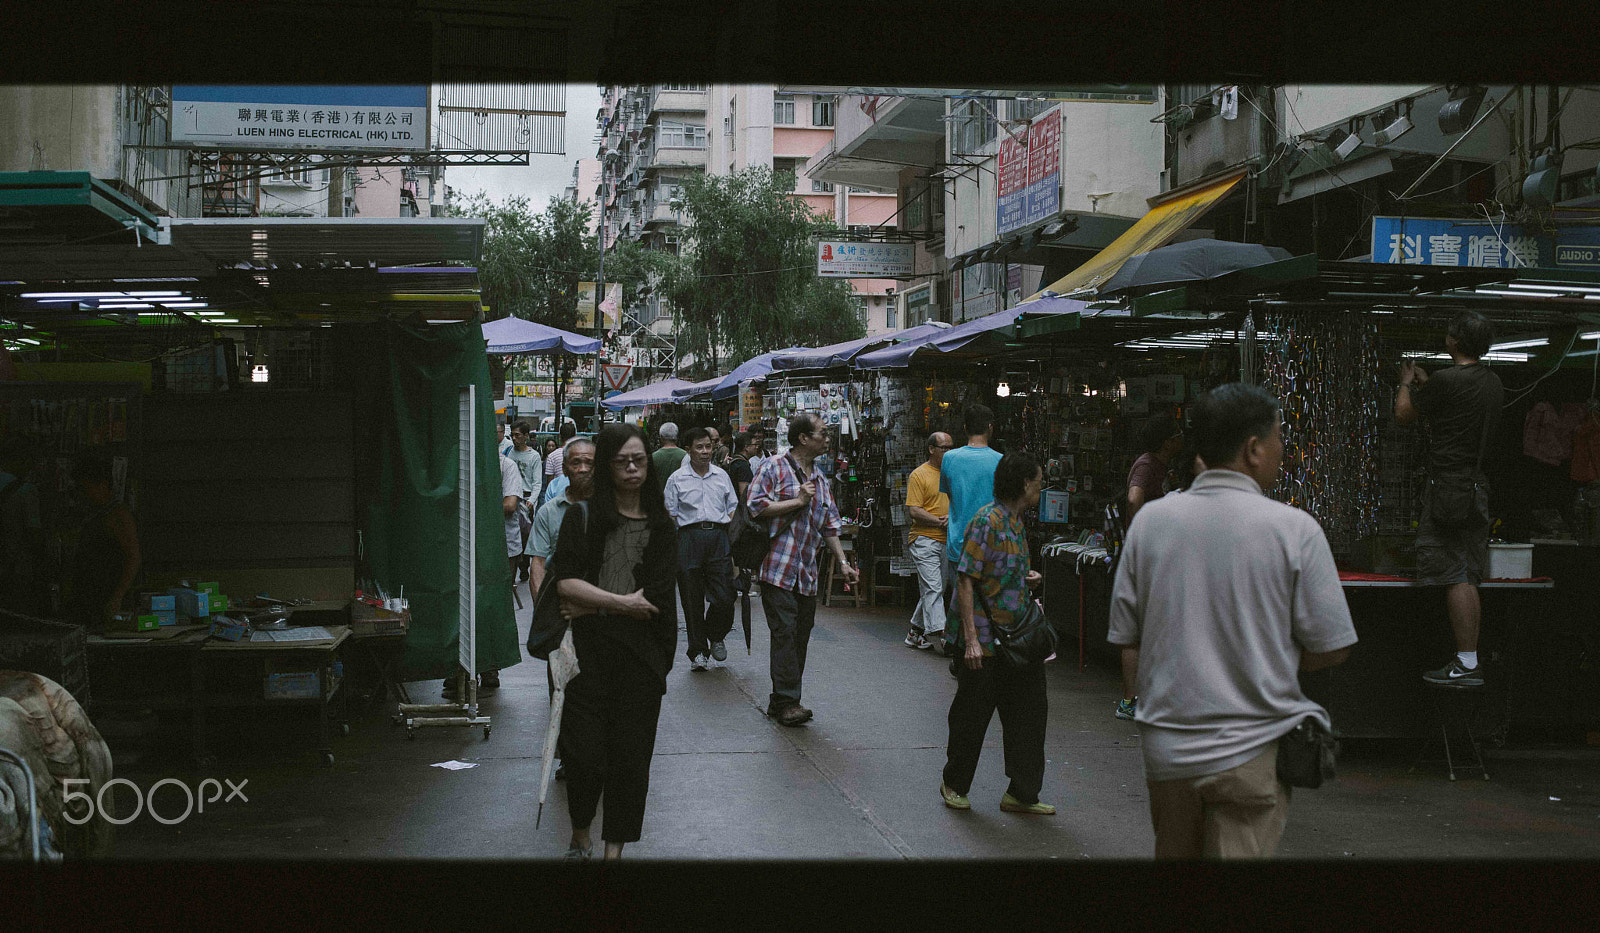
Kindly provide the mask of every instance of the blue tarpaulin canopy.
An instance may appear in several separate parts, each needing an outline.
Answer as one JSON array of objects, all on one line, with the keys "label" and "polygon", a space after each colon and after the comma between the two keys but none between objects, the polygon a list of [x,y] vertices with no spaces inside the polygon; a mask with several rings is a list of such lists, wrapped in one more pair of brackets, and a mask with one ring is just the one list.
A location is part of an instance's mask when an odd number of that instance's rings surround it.
[{"label": "blue tarpaulin canopy", "polygon": [[680,388],[673,391],[673,397],[675,401],[682,401],[699,397],[710,395],[713,391],[722,381],[724,377],[718,376],[707,380]]},{"label": "blue tarpaulin canopy", "polygon": [[610,410],[619,410],[626,408],[668,403],[674,400],[674,390],[688,388],[693,384],[677,378],[668,378],[602,400],[601,405]]},{"label": "blue tarpaulin canopy", "polygon": [[543,354],[566,353],[576,355],[595,354],[600,348],[600,339],[586,337],[560,329],[514,317],[507,317],[482,324],[483,334],[488,344],[487,353],[492,355]]},{"label": "blue tarpaulin canopy", "polygon": [[773,371],[773,358],[780,355],[806,351],[805,348],[791,347],[786,349],[761,354],[741,364],[720,380],[712,394],[713,399],[722,399],[738,394],[741,382],[765,378]]},{"label": "blue tarpaulin canopy", "polygon": [[780,352],[773,360],[773,368],[780,370],[816,370],[847,364],[864,352],[885,343],[897,344],[909,341],[918,341],[940,334],[950,327],[942,322],[930,322],[894,332],[876,335],[817,348]]},{"label": "blue tarpaulin canopy", "polygon": [[979,318],[927,335],[923,338],[903,341],[895,345],[859,355],[854,360],[855,367],[861,369],[903,368],[908,366],[913,356],[926,351],[949,353],[959,350],[976,340],[996,331],[1009,328],[1021,314],[1055,314],[1080,312],[1087,306],[1084,302],[1058,297],[1046,297],[1023,303],[1015,307]]}]

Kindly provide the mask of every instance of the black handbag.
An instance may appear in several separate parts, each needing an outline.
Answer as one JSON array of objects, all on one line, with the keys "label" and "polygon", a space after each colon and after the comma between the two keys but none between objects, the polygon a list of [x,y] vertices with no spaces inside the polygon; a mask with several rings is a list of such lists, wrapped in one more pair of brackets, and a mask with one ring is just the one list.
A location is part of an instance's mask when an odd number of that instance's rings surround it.
[{"label": "black handbag", "polygon": [[979,585],[975,581],[974,590],[983,604],[985,615],[989,618],[995,656],[1001,662],[1014,667],[1026,667],[1041,664],[1057,650],[1058,635],[1050,625],[1037,599],[1029,598],[1025,606],[1010,625],[998,624]]},{"label": "black handbag", "polygon": [[[569,625],[569,621],[562,617],[560,610],[560,598],[553,580],[547,576],[544,585],[539,592],[530,626],[525,648],[531,656],[541,660],[548,660],[549,654],[559,647]],[[586,537],[588,530],[588,502],[576,503],[581,512]]]},{"label": "black handbag", "polygon": [[1276,770],[1278,779],[1289,786],[1315,789],[1334,776],[1339,743],[1314,716],[1305,716],[1293,729],[1278,740]]}]

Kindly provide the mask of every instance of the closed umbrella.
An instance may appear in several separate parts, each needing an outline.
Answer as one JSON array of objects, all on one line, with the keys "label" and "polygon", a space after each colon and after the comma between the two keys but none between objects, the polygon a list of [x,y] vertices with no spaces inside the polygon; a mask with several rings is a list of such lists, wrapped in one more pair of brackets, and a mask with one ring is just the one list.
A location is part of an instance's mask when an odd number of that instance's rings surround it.
[{"label": "closed umbrella", "polygon": [[743,570],[740,575],[739,584],[741,595],[741,618],[744,637],[747,648],[747,656],[751,655],[751,636],[752,630],[751,615],[752,611],[751,598],[751,591],[754,585],[752,572],[748,570]]},{"label": "closed umbrella", "polygon": [[572,632],[569,625],[558,648],[549,654],[548,661],[554,689],[542,757],[543,765],[540,783],[539,806],[536,818],[536,829],[542,819],[542,812],[552,772],[557,742],[560,731],[566,684],[580,672],[573,642]]},{"label": "closed umbrella", "polygon": [[1096,291],[1099,296],[1141,293],[1215,278],[1224,274],[1292,258],[1292,254],[1284,248],[1201,238],[1168,245],[1134,256],[1125,261],[1113,276]]}]

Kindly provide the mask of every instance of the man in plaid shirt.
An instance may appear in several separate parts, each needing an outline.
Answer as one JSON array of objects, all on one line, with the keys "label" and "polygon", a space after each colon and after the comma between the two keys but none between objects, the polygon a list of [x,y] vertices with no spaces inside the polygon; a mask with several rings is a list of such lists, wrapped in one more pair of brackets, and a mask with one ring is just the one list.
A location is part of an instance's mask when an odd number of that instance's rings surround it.
[{"label": "man in plaid shirt", "polygon": [[786,726],[798,726],[812,719],[812,711],[800,705],[802,680],[809,637],[814,624],[818,585],[818,550],[825,541],[839,560],[845,579],[853,585],[860,579],[857,569],[847,561],[838,534],[842,523],[829,480],[813,467],[816,458],[827,451],[829,442],[824,424],[814,415],[801,413],[789,421],[788,436],[791,447],[786,456],[769,458],[762,463],[748,488],[748,507],[752,516],[769,520],[770,549],[759,571],[763,610],[771,633],[770,670],[773,686],[766,714]]}]

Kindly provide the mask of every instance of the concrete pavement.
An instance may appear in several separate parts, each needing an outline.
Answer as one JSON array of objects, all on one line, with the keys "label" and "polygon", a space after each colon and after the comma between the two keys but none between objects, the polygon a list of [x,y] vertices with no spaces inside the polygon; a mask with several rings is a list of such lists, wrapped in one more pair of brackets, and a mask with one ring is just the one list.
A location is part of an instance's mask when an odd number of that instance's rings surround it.
[{"label": "concrete pavement", "polygon": [[[992,724],[966,813],[947,810],[937,795],[946,737],[945,717],[956,686],[945,659],[902,645],[909,609],[820,610],[810,649],[804,701],[817,716],[803,728],[782,728],[761,715],[768,694],[767,639],[757,600],[753,652],[747,656],[737,624],[723,668],[692,673],[681,654],[671,672],[659,727],[643,840],[627,848],[628,857],[665,859],[1148,858],[1153,846],[1136,727],[1111,715],[1120,688],[1115,670],[1093,664],[1082,674],[1072,662],[1050,664],[1046,778],[1041,799],[1059,806],[1055,818],[1002,814],[997,804],[1005,788],[998,718]],[[117,830],[116,858],[554,858],[563,854],[568,832],[563,784],[553,782],[541,826],[535,828],[539,758],[548,712],[543,662],[525,661],[501,673],[503,687],[483,700],[495,728],[486,742],[478,729],[424,729],[413,742],[389,723],[385,707],[352,714],[351,735],[335,740],[336,765],[325,770],[309,746],[314,720],[294,711],[215,725],[211,745],[219,763],[203,772],[184,760],[180,729],[162,731],[174,741],[138,750],[115,742],[118,774],[147,790],[163,778],[247,780],[248,802],[221,803],[170,827],[143,815]],[[1351,745],[1334,786],[1296,793],[1280,855],[1312,858],[1591,857],[1600,850],[1600,784],[1593,755],[1581,750],[1501,756],[1488,762],[1494,780],[1446,781],[1442,764],[1408,772],[1417,746],[1392,742]],[[417,703],[438,697],[436,681],[409,685]],[[181,809],[181,794],[164,790],[162,814]],[[478,766],[454,772],[428,766],[455,758]]]}]

